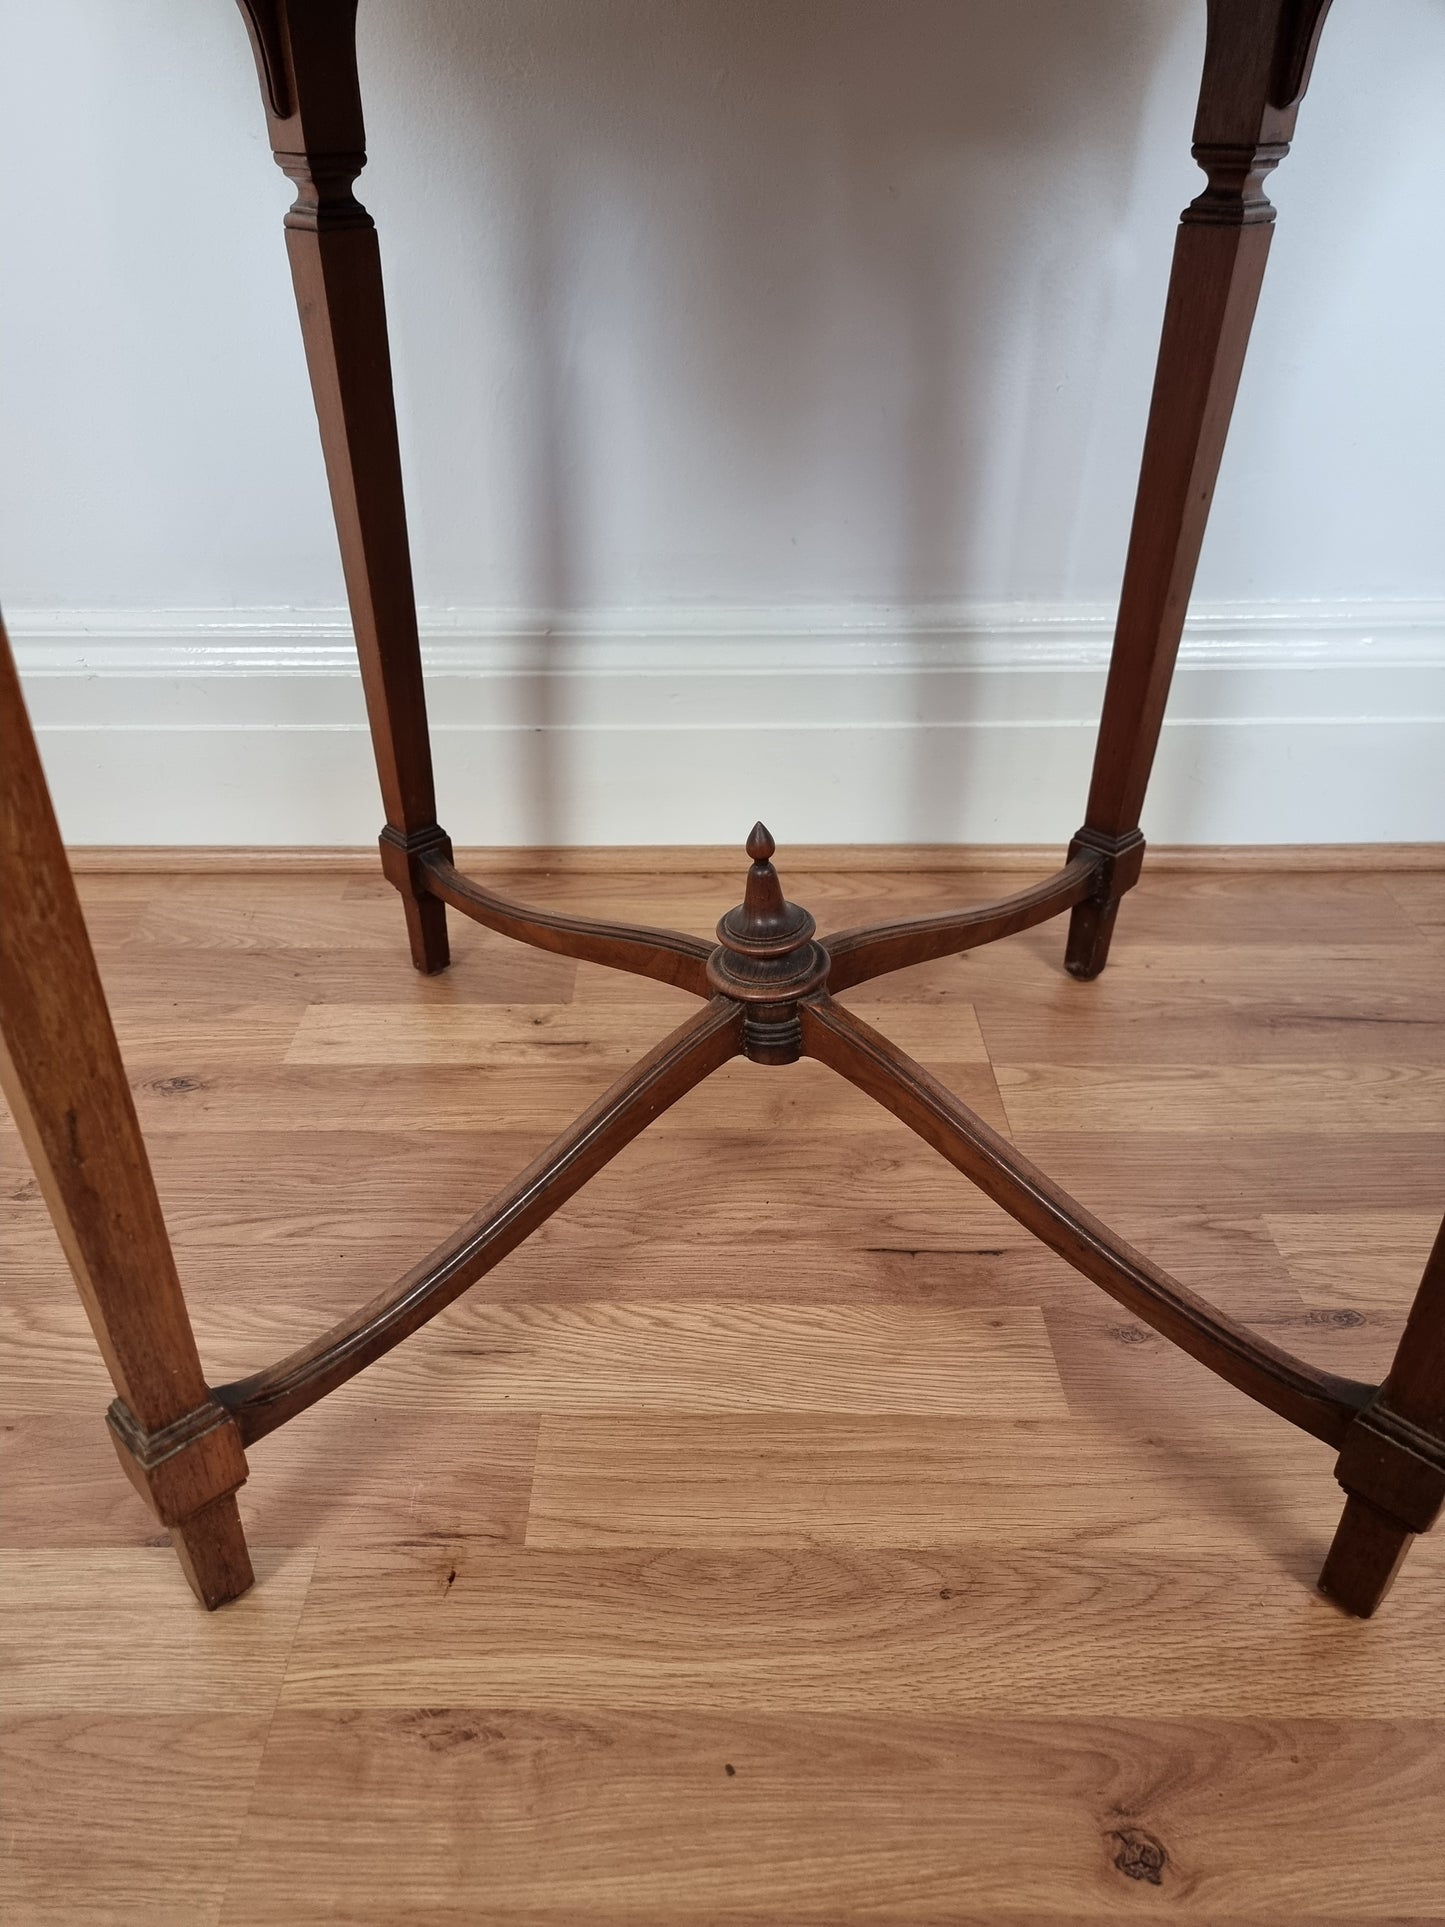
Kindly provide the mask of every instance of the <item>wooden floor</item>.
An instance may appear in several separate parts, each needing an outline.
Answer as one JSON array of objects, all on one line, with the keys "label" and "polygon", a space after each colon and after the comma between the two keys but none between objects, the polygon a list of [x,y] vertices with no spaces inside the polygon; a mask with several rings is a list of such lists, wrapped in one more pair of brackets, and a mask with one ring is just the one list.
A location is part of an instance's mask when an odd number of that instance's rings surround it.
[{"label": "wooden floor", "polygon": [[[1445,1920],[1445,1532],[1420,1543],[1378,1620],[1348,1621],[1312,1589],[1339,1504],[1329,1453],[1214,1381],[1042,1251],[921,1144],[824,1069],[736,1064],[694,1093],[458,1305],[351,1386],[256,1448],[242,1502],[260,1582],[244,1601],[207,1618],[116,1464],[100,1418],[110,1392],[14,1131],[2,1133],[6,1831],[13,1922],[564,1924],[1139,1920],[1420,1922]],[[1272,874],[1146,873],[1096,985],[1064,976],[1060,924],[856,991],[852,1001],[1125,1234],[1230,1310],[1324,1366],[1381,1376],[1445,1200],[1445,874]],[[424,981],[407,964],[398,904],[380,881],[343,874],[92,875],[82,889],[211,1377],[263,1364],[385,1284],[497,1187],[691,1003],[676,992],[527,951],[454,918],[452,972]],[[742,862],[723,875],[511,877],[516,893],[705,931],[740,894]],[[794,874],[783,881],[826,931],[888,903],[929,908],[1014,887],[1007,877]]]}]

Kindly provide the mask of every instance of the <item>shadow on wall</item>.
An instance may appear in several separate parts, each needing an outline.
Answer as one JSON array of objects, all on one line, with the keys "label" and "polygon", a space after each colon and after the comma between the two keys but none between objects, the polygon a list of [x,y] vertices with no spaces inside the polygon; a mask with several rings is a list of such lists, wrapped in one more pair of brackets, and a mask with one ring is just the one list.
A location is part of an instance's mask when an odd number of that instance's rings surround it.
[{"label": "shadow on wall", "polygon": [[[409,477],[422,601],[513,604],[545,609],[734,603],[740,581],[758,602],[927,604],[954,598],[1100,593],[1097,529],[1116,573],[1129,503],[1093,501],[1087,485],[1101,387],[1077,347],[1108,335],[1110,241],[1131,194],[1150,83],[1168,43],[1200,25],[1188,0],[673,0],[425,0],[402,11],[362,6],[362,60],[372,154],[362,193],[379,217],[399,326],[398,388],[417,460]],[[550,765],[567,698],[547,641],[536,641],[529,813],[539,841],[562,840],[568,772]],[[921,730],[910,778],[917,822],[968,808],[968,774],[949,765],[951,732]],[[405,378],[412,356],[454,370],[444,414]],[[920,673],[917,719],[928,722],[935,693]],[[1080,323],[1079,289],[1099,312]]]}]

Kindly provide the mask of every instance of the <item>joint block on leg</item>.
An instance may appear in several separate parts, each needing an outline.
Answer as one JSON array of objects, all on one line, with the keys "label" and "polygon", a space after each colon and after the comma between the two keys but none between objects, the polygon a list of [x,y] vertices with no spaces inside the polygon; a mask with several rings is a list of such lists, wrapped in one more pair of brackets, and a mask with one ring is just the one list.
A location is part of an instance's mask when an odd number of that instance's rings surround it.
[{"label": "joint block on leg", "polygon": [[1347,1493],[1360,1499],[1416,1535],[1429,1530],[1445,1506],[1445,1439],[1434,1437],[1395,1412],[1378,1397],[1353,1420],[1337,1462],[1336,1477]]},{"label": "joint block on leg", "polygon": [[122,1467],[163,1525],[174,1527],[235,1490],[247,1479],[247,1465],[235,1418],[213,1398],[166,1427],[147,1433],[120,1399],[113,1402],[106,1417]]},{"label": "joint block on leg", "polygon": [[429,854],[438,854],[451,863],[453,855],[450,839],[435,823],[407,833],[389,824],[380,833],[379,844],[383,873],[402,896],[413,960],[416,967],[429,975],[446,968],[450,960],[444,903],[430,893],[423,858]]},{"label": "joint block on leg", "polygon": [[1071,915],[1065,962],[1068,973],[1086,980],[1096,977],[1105,966],[1119,901],[1140,877],[1146,842],[1138,829],[1116,836],[1084,826],[1071,841],[1067,860],[1090,854],[1097,860],[1094,883],[1089,896],[1075,906]]},{"label": "joint block on leg", "polygon": [[121,1463],[129,1478],[170,1532],[186,1576],[197,1597],[209,1611],[247,1591],[254,1579],[234,1494],[247,1477],[247,1465],[234,1416],[212,1399],[162,1429],[148,1433],[119,1399],[107,1412],[109,1429]]},{"label": "joint block on leg", "polygon": [[440,854],[448,863],[454,859],[450,837],[435,823],[407,833],[388,824],[380,832],[379,845],[383,874],[402,893],[422,897],[429,895],[428,883],[422,858],[429,854]]},{"label": "joint block on leg", "polygon": [[1068,861],[1088,853],[1098,858],[1094,886],[1090,900],[1097,902],[1115,902],[1136,883],[1140,875],[1146,845],[1142,833],[1137,829],[1116,836],[1084,826],[1075,834],[1068,848]]},{"label": "joint block on leg", "polygon": [[1335,1472],[1347,1495],[1346,1507],[1319,1581],[1322,1590],[1355,1615],[1368,1618],[1385,1598],[1415,1534],[1429,1530],[1445,1504],[1445,1440],[1427,1433],[1396,1413],[1377,1396],[1351,1423]]}]

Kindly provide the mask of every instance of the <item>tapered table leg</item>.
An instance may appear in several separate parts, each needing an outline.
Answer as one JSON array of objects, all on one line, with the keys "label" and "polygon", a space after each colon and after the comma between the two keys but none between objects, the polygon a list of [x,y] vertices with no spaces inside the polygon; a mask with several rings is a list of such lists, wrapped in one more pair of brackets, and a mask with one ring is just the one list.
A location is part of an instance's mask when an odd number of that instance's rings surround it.
[{"label": "tapered table leg", "polygon": [[1208,186],[1184,212],[1178,232],[1106,692],[1085,821],[1069,853],[1089,849],[1103,855],[1096,891],[1072,911],[1065,966],[1077,977],[1092,978],[1104,968],[1119,900],[1138,878],[1143,854],[1139,823],[1214,489],[1270,244],[1275,211],[1264,191],[1264,180],[1287,151],[1328,0],[1208,0],[1207,45],[1192,151],[1208,178]]},{"label": "tapered table leg", "polygon": [[382,868],[402,894],[414,963],[423,971],[437,972],[449,962],[445,907],[427,889],[419,858],[430,850],[451,854],[448,839],[438,826],[398,444],[379,248],[373,220],[353,195],[352,184],[365,163],[363,119],[355,52],[355,0],[239,0],[255,47],[274,157],[298,189],[285,221],[286,238],[331,493],[386,820],[381,840]]},{"label": "tapered table leg", "polygon": [[110,1412],[110,1428],[124,1467],[171,1533],[189,1582],[203,1603],[213,1608],[250,1587],[252,1572],[234,1495],[247,1470],[236,1424],[206,1386],[129,1088],[7,642],[0,628],[0,1006],[0,1076],[118,1396]]},{"label": "tapered table leg", "polygon": [[1320,1580],[1321,1587],[1354,1614],[1370,1616],[1384,1597],[1415,1535],[1431,1528],[1445,1504],[1445,1228],[1443,1224],[1428,1262],[1389,1374],[1374,1401],[1356,1420],[1346,1438],[1336,1474],[1349,1496]]}]

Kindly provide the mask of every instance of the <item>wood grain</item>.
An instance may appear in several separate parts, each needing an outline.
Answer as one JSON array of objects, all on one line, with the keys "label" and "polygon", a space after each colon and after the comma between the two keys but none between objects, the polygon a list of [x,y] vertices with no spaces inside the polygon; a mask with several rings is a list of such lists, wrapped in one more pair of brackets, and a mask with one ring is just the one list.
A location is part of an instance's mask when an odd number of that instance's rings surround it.
[{"label": "wood grain", "polygon": [[[210,948],[197,941],[183,947],[188,998],[218,1006],[235,1006],[244,1002],[310,1005],[325,1002],[363,1005],[392,1002],[396,996],[394,942],[363,948],[304,944],[295,930],[296,941]],[[568,1002],[577,967],[570,959],[550,957],[480,931],[468,931],[458,942],[452,966],[445,974],[420,979],[416,993],[421,1006],[472,1003]],[[106,946],[104,981],[111,1001],[122,1007],[139,1005],[169,978],[178,952],[161,937],[145,941],[134,935],[126,943]],[[88,922],[98,906],[87,905]]]},{"label": "wood grain", "polygon": [[1413,1298],[1439,1223],[1435,1215],[1424,1212],[1340,1211],[1298,1215],[1270,1214],[1263,1221],[1285,1260],[1302,1297],[1311,1303],[1350,1308],[1377,1308],[1404,1315]]},{"label": "wood grain", "polygon": [[0,1624],[3,1628],[7,1710],[18,1713],[94,1712],[248,1714],[273,1706],[307,1594],[315,1557],[314,1547],[257,1554],[259,1585],[221,1612],[202,1616],[176,1579],[173,1556],[162,1534],[160,1544],[149,1549],[112,1548],[8,1550],[0,1554]]},{"label": "wood grain", "polygon": [[[310,1007],[283,1048],[286,1064],[382,1064],[533,1063],[544,1061],[594,1061],[611,1066],[632,1062],[657,1040],[654,1014],[628,1005],[601,1008],[528,1004],[412,1010],[400,1015],[390,1006],[361,1007],[330,1003]],[[900,1005],[895,1023],[901,1046],[928,1050],[934,1062],[977,1064],[987,1060],[974,1011],[967,1005],[951,1005],[945,1012],[920,1014],[915,1005]]]},{"label": "wood grain", "polygon": [[1391,876],[1385,884],[1393,900],[1423,934],[1433,937],[1445,936],[1445,880],[1440,867],[1431,865],[1419,876]]},{"label": "wood grain", "polygon": [[1304,1524],[1318,1536],[1332,1529],[1339,1502],[1321,1472],[1329,1458],[1308,1440],[1282,1441],[1268,1461],[1258,1449],[1233,1463],[1223,1440],[1198,1426],[1148,1431],[1128,1425],[1126,1414],[1075,1421],[782,1415],[543,1417],[527,1529],[527,1545],[544,1548],[798,1546],[829,1544],[913,1548],[947,1545],[1006,1557],[1011,1547],[1120,1547],[1173,1555],[1207,1550],[1221,1558],[1255,1554],[1263,1536],[1283,1545]]},{"label": "wood grain", "polygon": [[[533,1056],[515,1064],[501,1055],[514,1041],[502,1038],[497,1059],[478,1064],[318,1065],[313,1075],[292,1063],[283,1068],[201,1064],[197,1058],[148,1064],[134,1056],[129,1066],[137,1110],[148,1141],[166,1134],[259,1132],[283,1109],[293,1130],[319,1132],[364,1131],[372,1134],[485,1132],[503,1120],[513,1129],[553,1133],[586,1107],[613,1063],[579,1054],[576,1060],[541,1045]],[[806,1063],[789,1068],[787,1076],[763,1076],[744,1062],[717,1071],[697,1100],[661,1117],[653,1128],[664,1133],[739,1132],[755,1137],[806,1129],[879,1133],[879,1113],[841,1084]],[[952,1063],[934,1053],[931,1060],[951,1086],[1002,1131],[1009,1128],[991,1066],[986,1063]],[[639,1044],[644,1025],[656,1036],[660,1014],[640,1003]],[[624,1038],[615,1064],[620,1069],[631,1041]]]},{"label": "wood grain", "polygon": [[[969,1545],[913,1551],[850,1546],[522,1550],[500,1546],[322,1552],[281,1691],[285,1709],[493,1705],[555,1710],[598,1704],[638,1709],[787,1710],[1089,1718],[1122,1710],[1159,1719],[1236,1714],[1348,1720],[1419,1715],[1421,1650],[1438,1624],[1439,1543],[1424,1540],[1386,1615],[1355,1626],[1313,1590],[1313,1572],[1293,1548],[1223,1559],[1185,1552],[1167,1561],[1110,1547],[981,1550]],[[1328,1535],[1313,1548],[1316,1569]]]},{"label": "wood grain", "polygon": [[[318,1406],[305,1422],[278,1432],[257,1448],[264,1475],[241,1498],[242,1521],[261,1543],[271,1547],[416,1540],[497,1539],[521,1543],[526,1529],[538,1420],[534,1413],[472,1414],[461,1427],[446,1407],[390,1407],[350,1394]],[[156,1543],[156,1524],[137,1495],[116,1485],[114,1455],[99,1425],[77,1429],[54,1414],[14,1415],[0,1430],[0,1472],[6,1496],[0,1515],[0,1545],[9,1548],[141,1547]]]},{"label": "wood grain", "polygon": [[[407,1894],[407,1919],[434,1926],[469,1918],[508,1922],[822,1922],[868,1917],[920,1923],[1049,1922],[1090,1919],[1304,1920],[1311,1900],[1327,1886],[1339,1917],[1424,1918],[1439,1897],[1445,1853],[1431,1815],[1441,1724],[1412,1718],[1353,1729],[1337,1721],[1194,1719],[1161,1723],[1124,1717],[1081,1721],[622,1710],[608,1706],[561,1713],[488,1706],[278,1716],[242,1848],[255,1873],[225,1918],[238,1923],[290,1923],[294,1879],[330,1919],[387,1921],[387,1896]],[[1378,1843],[1350,1805],[1350,1788],[1377,1779],[1400,1825],[1401,1853],[1380,1865]],[[304,1810],[290,1796],[299,1784],[310,1789]],[[1315,1838],[1321,1813],[1338,1824]]]},{"label": "wood grain", "polygon": [[1113,955],[1107,972],[1094,983],[1073,987],[1055,983],[1044,954],[1033,971],[1009,973],[999,960],[976,954],[956,973],[888,980],[884,987],[928,1002],[972,998],[991,1054],[1000,1063],[1036,1063],[1054,1066],[1240,1066],[1376,1064],[1388,1056],[1392,1038],[1410,1065],[1445,1066],[1445,1017],[1438,990],[1444,973],[1439,955],[1427,945],[1399,946],[1373,978],[1361,970],[1362,957],[1381,953],[1358,945],[1317,945],[1309,971],[1301,975],[1298,952],[1286,945],[1128,944]]},{"label": "wood grain", "polygon": [[13,1848],[5,1876],[12,1922],[45,1922],[47,1927],[92,1927],[103,1921],[143,1920],[157,1927],[208,1927],[218,1919],[270,1724],[269,1711],[173,1714],[77,1713],[0,1718],[0,1773],[5,1789],[6,1829]]},{"label": "wood grain", "polygon": [[567,1005],[465,1006],[397,1012],[387,1006],[350,1006],[327,1003],[307,1010],[283,1060],[289,1064],[534,1064],[540,1061],[584,1062],[613,1067],[636,1061],[657,1038],[647,1036],[646,1016],[633,1010],[579,1012]]},{"label": "wood grain", "polygon": [[[262,1581],[211,1621],[180,1590],[154,1520],[117,1474],[99,1417],[108,1386],[17,1137],[0,1125],[0,1226],[8,1273],[0,1335],[0,1540],[19,1604],[6,1797],[11,1890],[60,1921],[133,1917],[152,1881],[177,1920],[583,1923],[1034,1920],[1437,1921],[1445,1917],[1439,1826],[1442,1535],[1421,1538],[1382,1616],[1353,1625],[1311,1590],[1339,1506],[1328,1451],[1246,1402],[1103,1298],[904,1131],[821,1067],[733,1065],[695,1092],[454,1308],[343,1392],[255,1447],[241,1505]],[[1438,1218],[1445,1137],[1367,1105],[1353,1140],[1337,1128],[1338,1091],[1438,1067],[1440,952],[1350,876],[1150,872],[1105,977],[1089,987],[1063,977],[1056,927],[863,987],[848,997],[986,1115],[995,1065],[1105,1074],[1110,1128],[1063,1114],[1021,1144],[1141,1248],[1220,1306],[1331,1370],[1362,1376],[1386,1364]],[[245,1372],[353,1308],[518,1168],[692,998],[457,928],[453,972],[432,980],[407,968],[390,891],[308,876],[355,924],[308,943],[292,877],[266,873],[94,876],[133,912],[99,937],[102,979],[117,988],[129,1070],[208,1371]],[[512,1006],[568,1013],[613,1009],[605,1062],[288,1063],[285,1031],[227,1014],[340,1006],[402,1016],[521,1053]],[[645,902],[635,876],[578,873],[576,907],[679,923],[737,898],[734,865]],[[1213,1137],[1179,1127],[1198,1070],[1227,1074],[1253,1118]],[[1007,1380],[1048,1394],[1037,1418],[999,1419],[999,1339],[1028,1334]],[[958,899],[949,876],[881,876],[901,914]],[[871,878],[836,879],[840,922]],[[184,1775],[193,1831],[166,1817]]]},{"label": "wood grain", "polygon": [[1194,1134],[1283,1132],[1299,1128],[1356,1134],[1445,1130],[1445,1069],[1375,1062],[1367,1065],[1145,1066],[1117,1069],[999,1062],[997,1072],[1000,1095],[1016,1132],[1066,1130],[1086,1116],[1104,1130]]},{"label": "wood grain", "polygon": [[[1071,1303],[1053,1302],[1045,1307],[1045,1321],[1071,1413],[1107,1420],[1112,1411],[1118,1423],[1148,1436],[1169,1436],[1218,1409],[1216,1395],[1203,1368],[1127,1312],[1117,1309],[1113,1319],[1100,1319],[1092,1304],[1077,1296]],[[1308,1364],[1344,1377],[1378,1382],[1388,1364],[1401,1321],[1399,1315],[1372,1321],[1356,1311],[1303,1308],[1272,1312],[1257,1300],[1243,1313],[1243,1322]],[[1265,1454],[1289,1449],[1276,1424],[1266,1434],[1256,1432],[1254,1414],[1240,1412],[1235,1419],[1239,1437],[1254,1441]],[[1216,1440],[1216,1449],[1227,1454],[1227,1442]],[[1328,1454],[1316,1464],[1328,1467]],[[1326,1480],[1326,1495],[1335,1497]]]},{"label": "wood grain", "polygon": [[170,1532],[187,1581],[208,1609],[244,1593],[254,1578],[233,1494],[248,1476],[239,1431],[209,1394],[124,1065],[5,632],[0,623],[0,967],[0,1084],[116,1395],[106,1415],[122,1468]]},{"label": "wood grain", "polygon": [[[469,1299],[450,1314],[445,1344],[407,1346],[366,1378],[368,1401],[408,1410],[418,1398],[459,1415],[514,1411],[745,1410],[982,1413],[1000,1404],[1023,1416],[1061,1416],[1065,1407],[1041,1315],[1035,1308],[911,1308],[796,1303],[754,1305],[738,1297],[668,1303],[494,1304]],[[253,1326],[252,1344],[263,1359],[278,1334]],[[950,1358],[952,1369],[939,1371],[940,1356]]]}]

